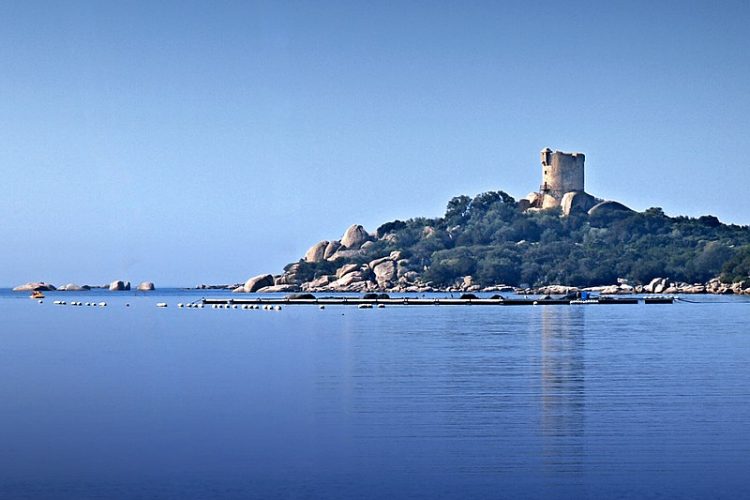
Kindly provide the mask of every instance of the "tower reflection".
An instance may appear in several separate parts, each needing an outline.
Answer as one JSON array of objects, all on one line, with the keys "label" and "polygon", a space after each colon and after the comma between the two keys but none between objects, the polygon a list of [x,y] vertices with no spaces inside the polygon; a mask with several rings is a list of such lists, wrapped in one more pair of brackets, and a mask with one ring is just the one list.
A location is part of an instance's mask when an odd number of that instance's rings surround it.
[{"label": "tower reflection", "polygon": [[543,442],[544,462],[547,467],[558,472],[574,472],[582,469],[583,448],[585,391],[584,333],[585,307],[569,306],[571,307],[545,306],[541,314],[541,434]]}]

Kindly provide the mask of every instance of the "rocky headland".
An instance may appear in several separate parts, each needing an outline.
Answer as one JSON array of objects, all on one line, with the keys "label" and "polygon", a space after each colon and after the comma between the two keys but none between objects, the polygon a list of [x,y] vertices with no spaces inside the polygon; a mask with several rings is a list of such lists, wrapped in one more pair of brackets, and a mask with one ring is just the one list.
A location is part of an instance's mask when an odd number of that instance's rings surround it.
[{"label": "rocky headland", "polygon": [[[626,283],[592,286],[551,285],[521,286],[501,283],[489,284],[479,284],[472,275],[463,276],[450,286],[436,286],[425,278],[399,250],[390,251],[387,255],[370,259],[371,251],[379,241],[394,241],[390,234],[369,233],[360,225],[354,224],[347,229],[340,240],[323,240],[311,246],[300,261],[287,266],[284,273],[275,275],[267,274],[252,277],[243,284],[203,286],[203,288],[228,289],[238,293],[309,292],[345,292],[366,293],[371,292],[402,293],[455,292],[461,293],[486,292],[552,295],[583,291],[596,292],[603,294],[750,294],[750,279],[734,282],[724,282],[718,277],[699,283],[674,280],[663,277],[656,277],[644,284],[631,285]],[[332,272],[316,274],[305,279],[303,272],[310,264],[321,265]],[[425,237],[431,237],[432,228],[423,231]]]}]

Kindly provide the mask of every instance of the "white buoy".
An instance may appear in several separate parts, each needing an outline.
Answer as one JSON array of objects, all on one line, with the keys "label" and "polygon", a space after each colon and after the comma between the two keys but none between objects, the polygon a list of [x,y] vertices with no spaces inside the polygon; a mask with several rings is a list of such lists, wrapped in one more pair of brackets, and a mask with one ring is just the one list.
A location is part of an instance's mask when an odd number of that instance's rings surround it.
[{"label": "white buoy", "polygon": [[41,300],[40,298],[38,301],[39,304],[42,304],[43,302],[42,298]]},{"label": "white buoy", "polygon": [[106,307],[107,305],[107,303],[105,302],[99,302],[99,307]]},{"label": "white buoy", "polygon": [[199,305],[195,306],[201,309],[204,308],[204,304],[200,303],[202,304],[197,304]]},{"label": "white buoy", "polygon": [[[184,304],[182,303],[178,303],[177,306],[179,308],[183,308],[184,306]],[[190,307],[189,303],[188,306],[189,307]]]},{"label": "white buoy", "polygon": [[232,306],[233,309],[237,309],[238,307],[238,305],[234,304]]},{"label": "white buoy", "polygon": [[282,310],[282,306],[280,305],[276,305],[274,309],[277,311],[281,311]]},{"label": "white buoy", "polygon": [[167,303],[161,302],[162,303],[157,303],[156,306],[160,308],[165,308],[167,307]]},{"label": "white buoy", "polygon": [[385,304],[378,304],[378,306],[376,307],[381,308],[385,308]]},{"label": "white buoy", "polygon": [[325,305],[320,305],[319,308],[320,309],[322,310],[325,309]]}]

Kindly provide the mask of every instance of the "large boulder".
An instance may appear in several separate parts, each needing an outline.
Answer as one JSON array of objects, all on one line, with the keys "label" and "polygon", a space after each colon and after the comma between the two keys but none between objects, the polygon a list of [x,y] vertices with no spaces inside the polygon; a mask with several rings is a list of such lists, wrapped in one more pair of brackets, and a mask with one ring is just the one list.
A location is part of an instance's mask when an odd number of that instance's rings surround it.
[{"label": "large boulder", "polygon": [[643,287],[643,290],[648,293],[661,293],[667,286],[668,280],[669,279],[665,278],[658,277],[651,280],[648,284]]},{"label": "large boulder", "polygon": [[386,260],[373,267],[373,271],[375,275],[378,285],[383,288],[389,285],[396,278],[397,270],[396,264],[391,260]]},{"label": "large boulder", "polygon": [[589,194],[583,191],[572,191],[564,194],[561,201],[561,207],[563,215],[567,216],[573,213],[586,213],[601,201],[600,200]]},{"label": "large boulder", "polygon": [[131,285],[129,281],[125,281],[117,280],[110,283],[109,288],[110,291],[126,291],[131,289]]},{"label": "large boulder", "polygon": [[617,217],[630,214],[634,211],[627,206],[615,201],[609,200],[607,201],[603,201],[593,206],[588,212],[589,216],[594,217],[605,217],[603,218]]},{"label": "large boulder", "polygon": [[314,244],[305,254],[304,259],[307,262],[315,263],[323,261],[326,250],[329,242],[325,240]]},{"label": "large boulder", "polygon": [[12,291],[52,291],[56,290],[55,286],[51,284],[43,282],[30,282],[22,285],[16,286]]},{"label": "large boulder", "polygon": [[341,246],[341,244],[339,241],[336,240],[329,242],[325,249],[324,255],[324,259],[327,260],[336,253],[337,249],[338,251]]},{"label": "large boulder", "polygon": [[374,270],[376,266],[384,262],[393,260],[390,258],[392,257],[385,257],[377,259],[376,259],[372,261],[368,264],[369,267]]},{"label": "large boulder", "polygon": [[267,286],[262,288],[258,290],[258,293],[268,293],[291,292],[296,292],[300,290],[299,285],[289,284],[281,284],[279,285]]},{"label": "large boulder", "polygon": [[274,285],[274,277],[270,274],[266,274],[262,275],[259,275],[251,278],[246,281],[243,287],[244,291],[248,293],[256,292],[262,288]]},{"label": "large boulder", "polygon": [[358,256],[362,255],[362,252],[358,249],[350,249],[352,250],[342,248],[338,250],[332,255],[325,260],[330,261],[335,261],[341,258],[349,260]]},{"label": "large boulder", "polygon": [[145,282],[141,282],[137,287],[137,290],[142,291],[151,291],[155,290],[155,287],[153,282],[147,281],[143,281]]},{"label": "large boulder", "polygon": [[347,274],[354,272],[360,269],[360,266],[357,264],[345,264],[345,265],[338,269],[336,273],[336,277],[339,278],[339,279]]},{"label": "large boulder", "polygon": [[336,280],[335,276],[325,275],[303,284],[302,287],[305,289],[313,289],[326,287],[332,282]]},{"label": "large boulder", "polygon": [[330,284],[331,289],[341,290],[347,288],[356,283],[367,281],[367,277],[360,271],[354,271],[356,272],[349,273],[341,277],[341,278]]},{"label": "large boulder", "polygon": [[369,235],[362,225],[354,224],[348,228],[341,239],[341,245],[349,249],[357,249],[371,237]]}]

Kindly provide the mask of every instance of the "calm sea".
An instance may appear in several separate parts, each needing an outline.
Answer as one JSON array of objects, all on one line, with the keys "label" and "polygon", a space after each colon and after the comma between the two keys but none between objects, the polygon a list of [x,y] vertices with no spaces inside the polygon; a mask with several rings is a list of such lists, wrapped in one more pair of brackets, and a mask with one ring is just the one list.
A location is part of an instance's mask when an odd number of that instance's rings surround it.
[{"label": "calm sea", "polygon": [[[227,296],[221,292],[158,291],[150,294],[97,292],[48,294],[43,305],[7,290],[0,293],[0,498],[137,498],[192,499],[221,498],[739,498],[750,494],[750,300],[736,297],[688,297],[702,304],[549,306],[526,307],[428,306],[361,310],[344,307],[286,307],[282,311],[179,309],[174,305],[206,295]],[[51,301],[59,299],[109,302],[107,308],[56,306]],[[154,307],[161,300],[170,303],[166,310]]]}]

